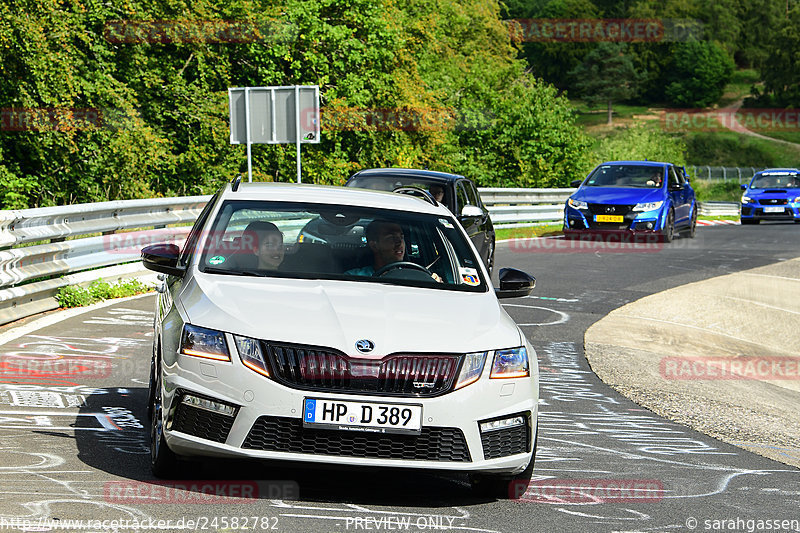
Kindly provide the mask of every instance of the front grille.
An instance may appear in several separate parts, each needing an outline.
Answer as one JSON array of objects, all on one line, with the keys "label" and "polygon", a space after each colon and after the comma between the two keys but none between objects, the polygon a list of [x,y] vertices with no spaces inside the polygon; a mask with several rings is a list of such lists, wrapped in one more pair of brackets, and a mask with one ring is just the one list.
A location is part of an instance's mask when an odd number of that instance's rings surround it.
[{"label": "front grille", "polygon": [[482,446],[485,460],[530,452],[529,439],[530,432],[526,416],[526,423],[525,425],[481,433]]},{"label": "front grille", "polygon": [[588,208],[591,214],[596,215],[625,215],[631,212],[634,205],[601,204],[588,203]]},{"label": "front grille", "polygon": [[184,404],[178,403],[172,422],[171,430],[184,433],[216,442],[225,443],[235,418]]},{"label": "front grille", "polygon": [[786,205],[787,203],[787,199],[783,198],[779,198],[777,199],[761,199],[759,200],[759,204],[764,205]]},{"label": "front grille", "polygon": [[[636,217],[636,213],[632,211],[633,205],[601,204],[595,204],[589,203],[588,207],[590,214],[587,218],[590,228],[597,229],[624,230],[630,229],[632,222]],[[595,222],[595,215],[623,215],[623,223],[611,222]]]},{"label": "front grille", "polygon": [[348,457],[450,462],[470,462],[471,457],[462,431],[457,428],[435,427],[423,427],[419,435],[366,433],[323,429],[313,429],[304,427],[301,419],[284,417],[262,416],[256,421],[244,442],[242,447],[246,449],[306,454]]},{"label": "front grille", "polygon": [[404,354],[391,355],[379,360],[353,358],[326,348],[297,345],[284,345],[262,342],[262,347],[268,358],[275,380],[287,386],[303,390],[327,391],[347,393],[365,393],[383,395],[422,397],[431,397],[451,392],[462,358],[458,355]]},{"label": "front grille", "polygon": [[791,217],[793,216],[791,209],[787,208],[780,212],[775,213],[769,212],[764,212],[762,208],[754,208],[754,216],[765,217],[765,218],[774,217],[778,218]]}]

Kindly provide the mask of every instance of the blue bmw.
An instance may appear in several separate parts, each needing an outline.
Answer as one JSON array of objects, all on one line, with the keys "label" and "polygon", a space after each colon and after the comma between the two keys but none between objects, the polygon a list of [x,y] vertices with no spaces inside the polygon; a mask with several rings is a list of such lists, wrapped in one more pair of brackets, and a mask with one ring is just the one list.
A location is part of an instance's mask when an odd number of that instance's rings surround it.
[{"label": "blue bmw", "polygon": [[672,242],[675,232],[683,232],[690,237],[695,237],[697,214],[695,194],[683,169],[670,163],[643,161],[615,161],[604,163],[595,168],[582,183],[578,180],[571,183],[573,187],[580,187],[565,203],[564,234],[569,238],[588,233],[620,233],[626,236],[653,235],[666,242]]},{"label": "blue bmw", "polygon": [[800,223],[800,170],[794,169],[766,169],[755,174],[750,183],[741,187],[744,191],[741,202],[741,224],[757,224],[762,220],[785,220]]}]

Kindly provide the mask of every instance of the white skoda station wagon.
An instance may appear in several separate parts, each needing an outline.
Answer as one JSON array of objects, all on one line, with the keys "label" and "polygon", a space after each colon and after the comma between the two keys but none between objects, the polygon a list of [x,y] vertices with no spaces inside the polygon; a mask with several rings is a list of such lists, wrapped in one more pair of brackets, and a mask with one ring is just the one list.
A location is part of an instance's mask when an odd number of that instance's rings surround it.
[{"label": "white skoda station wagon", "polygon": [[468,473],[475,486],[501,497],[509,495],[509,483],[527,483],[533,471],[537,430],[538,371],[536,354],[525,336],[504,310],[497,299],[527,296],[536,281],[521,270],[500,269],[497,290],[464,230],[449,210],[423,191],[410,189],[405,194],[311,185],[236,182],[228,183],[207,203],[183,245],[157,244],[142,250],[143,265],[163,275],[157,299],[149,398],[152,470],[158,476],[173,475],[182,457],[231,457],[312,463],[420,469]]}]

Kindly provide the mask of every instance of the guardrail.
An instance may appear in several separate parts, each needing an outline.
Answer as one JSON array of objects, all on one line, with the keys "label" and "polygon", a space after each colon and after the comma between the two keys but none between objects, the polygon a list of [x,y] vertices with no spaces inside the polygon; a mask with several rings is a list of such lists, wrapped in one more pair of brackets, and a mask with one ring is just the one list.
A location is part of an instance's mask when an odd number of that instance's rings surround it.
[{"label": "guardrail", "polygon": [[733,216],[737,217],[740,216],[740,212],[741,204],[737,202],[700,202],[698,212],[699,216]]},{"label": "guardrail", "polygon": [[572,188],[537,189],[513,188],[479,188],[481,199],[489,211],[492,221],[496,227],[508,228],[529,226],[540,223],[555,222],[561,223],[564,217],[564,205],[567,199],[576,189]]},{"label": "guardrail", "polygon": [[[88,283],[101,277],[113,281],[146,273],[139,260],[141,247],[158,242],[182,242],[209,196],[122,201],[9,211],[0,211],[0,325],[58,307],[55,296],[60,288],[68,285]],[[565,199],[576,189],[482,188],[478,189],[496,227],[511,228],[546,223],[562,223]],[[737,203],[701,203],[700,215],[739,215]]]},{"label": "guardrail", "polygon": [[59,307],[55,297],[60,288],[72,284],[82,284],[101,278],[116,280],[144,273],[139,261],[141,246],[166,240],[181,241],[189,230],[188,226],[166,227],[170,225],[191,224],[196,218],[209,196],[120,201],[33,209],[0,211],[0,247],[8,248],[0,251],[0,324]]}]

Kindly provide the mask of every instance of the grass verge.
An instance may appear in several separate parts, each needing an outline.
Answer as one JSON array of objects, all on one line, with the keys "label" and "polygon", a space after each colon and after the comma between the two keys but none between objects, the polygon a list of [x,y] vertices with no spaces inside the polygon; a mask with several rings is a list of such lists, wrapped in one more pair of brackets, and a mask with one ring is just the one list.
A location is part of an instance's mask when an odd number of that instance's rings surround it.
[{"label": "grass verge", "polygon": [[152,291],[153,287],[147,285],[135,278],[125,280],[121,280],[115,283],[109,283],[101,279],[96,280],[86,287],[76,285],[60,288],[56,296],[56,299],[61,307],[66,308],[85,306],[108,299],[132,296]]}]

